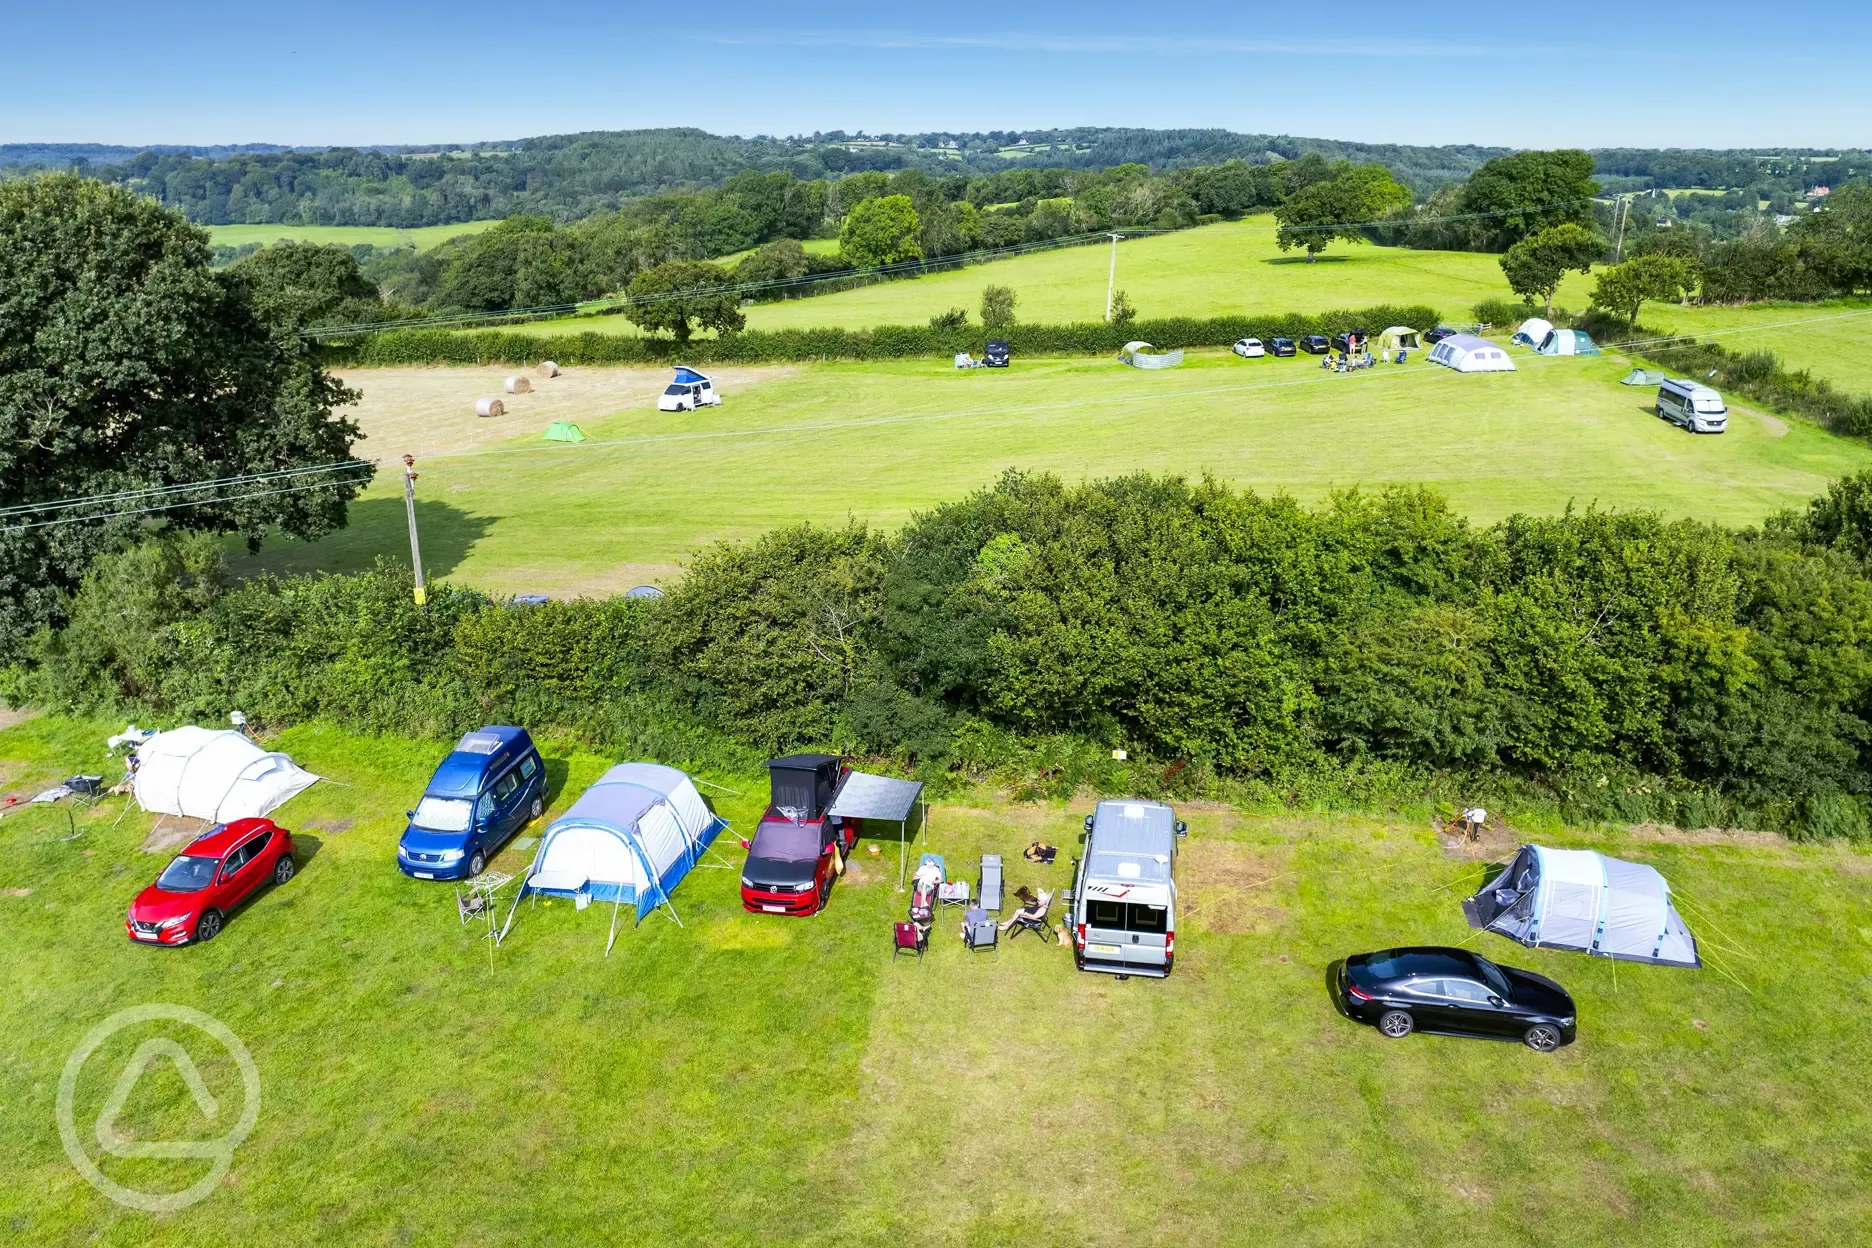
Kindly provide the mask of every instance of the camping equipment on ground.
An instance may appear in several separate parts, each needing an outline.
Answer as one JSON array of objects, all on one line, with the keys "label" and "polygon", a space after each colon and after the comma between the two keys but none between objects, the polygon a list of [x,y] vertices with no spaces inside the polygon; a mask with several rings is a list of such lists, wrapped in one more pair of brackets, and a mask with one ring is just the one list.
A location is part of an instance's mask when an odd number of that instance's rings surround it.
[{"label": "camping equipment on ground", "polygon": [[999,855],[984,855],[980,861],[980,883],[979,894],[981,906],[987,911],[998,912],[1002,909],[1003,880],[1002,862]]},{"label": "camping equipment on ground", "polygon": [[1011,357],[1010,344],[1005,340],[991,340],[986,343],[982,365],[991,368],[1009,368]]},{"label": "camping equipment on ground", "polygon": [[503,415],[505,410],[503,401],[493,397],[483,397],[476,401],[475,410],[477,417],[499,417]]},{"label": "camping equipment on ground", "polygon": [[945,882],[938,887],[938,900],[942,906],[958,905],[967,905],[971,899],[971,887],[967,880],[953,880]]},{"label": "camping equipment on ground", "polygon": [[1002,925],[1008,930],[1010,942],[1023,931],[1030,931],[1040,936],[1044,942],[1057,942],[1057,935],[1047,921],[1054,892],[1050,890],[1042,890],[1030,905],[1026,905]]},{"label": "camping equipment on ground", "polygon": [[1654,868],[1583,850],[1558,850],[1525,844],[1508,868],[1479,892],[1461,903],[1470,927],[1491,931],[1527,946],[1565,949],[1621,960],[1690,967],[1702,966],[1696,943],[1674,906],[1669,885]]},{"label": "camping equipment on ground", "polygon": [[613,914],[606,955],[615,941],[617,913],[623,904],[632,904],[639,922],[660,904],[676,917],[669,895],[727,824],[707,806],[691,778],[675,768],[649,763],[621,763],[611,768],[543,833],[503,931],[503,937],[522,898],[542,895],[568,898],[581,908],[593,901],[612,902]]},{"label": "camping equipment on ground", "polygon": [[1569,329],[1556,329],[1549,331],[1536,347],[1537,353],[1544,356],[1595,356],[1601,354],[1600,350],[1586,332]]},{"label": "camping equipment on ground", "polygon": [[1516,366],[1506,351],[1495,344],[1469,334],[1458,334],[1442,339],[1432,349],[1429,357],[1431,362],[1443,365],[1461,373],[1476,373],[1516,371]]},{"label": "camping equipment on ground", "polygon": [[523,375],[512,375],[505,378],[504,389],[507,394],[526,394],[532,391],[531,381]]},{"label": "camping equipment on ground", "polygon": [[967,912],[963,920],[962,935],[966,947],[973,951],[996,948],[998,940],[998,926],[980,906],[973,906]]},{"label": "camping equipment on ground", "polygon": [[668,412],[695,411],[702,406],[721,406],[722,400],[708,376],[686,366],[676,365],[673,381],[658,399],[658,410]]},{"label": "camping equipment on ground", "polygon": [[61,784],[40,792],[31,799],[31,804],[48,803],[55,803],[74,794],[69,785]]},{"label": "camping equipment on ground", "polygon": [[1119,360],[1133,367],[1141,369],[1164,369],[1180,365],[1184,359],[1183,349],[1177,349],[1164,353],[1156,353],[1152,344],[1142,341],[1133,341],[1125,344],[1118,356]]},{"label": "camping equipment on ground", "polygon": [[136,748],[133,793],[143,811],[197,818],[213,824],[264,816],[320,779],[297,766],[287,754],[266,752],[238,730],[211,730],[193,725],[154,735]]},{"label": "camping equipment on ground", "polygon": [[545,440],[573,443],[581,443],[586,440],[582,431],[576,423],[561,421],[555,421],[548,426],[543,435]]},{"label": "camping equipment on ground", "polygon": [[895,922],[893,926],[893,959],[900,954],[911,953],[920,959],[927,947],[927,929],[914,922]]},{"label": "camping equipment on ground", "polygon": [[974,360],[967,352],[956,354],[954,360],[954,368],[959,369],[971,369],[985,367],[984,362]]},{"label": "camping equipment on ground", "polygon": [[1538,348],[1541,343],[1554,329],[1552,323],[1544,318],[1534,317],[1523,322],[1516,330],[1510,339],[1512,343]]},{"label": "camping equipment on ground", "polygon": [[[924,785],[920,782],[851,771],[846,774],[832,799],[829,813],[837,818],[863,820],[867,831],[872,822],[895,822],[899,824],[900,860],[900,889],[907,860],[908,820],[921,811],[926,817],[927,807],[921,805]],[[920,826],[926,826],[926,819],[919,819]]]},{"label": "camping equipment on ground", "polygon": [[1655,386],[1660,385],[1667,380],[1667,373],[1660,370],[1651,370],[1635,367],[1621,380],[1621,384],[1629,386]]},{"label": "camping equipment on ground", "polygon": [[1034,841],[1023,852],[1023,856],[1026,860],[1050,866],[1055,860],[1058,851],[1057,847]]},{"label": "camping equipment on ground", "polygon": [[1390,355],[1401,350],[1412,350],[1421,348],[1421,338],[1418,331],[1405,326],[1391,326],[1377,335],[1376,340],[1381,354]]},{"label": "camping equipment on ground", "polygon": [[107,751],[112,754],[126,746],[131,747],[131,753],[134,754],[134,748],[156,735],[155,730],[142,729],[130,723],[123,732],[107,738]]}]

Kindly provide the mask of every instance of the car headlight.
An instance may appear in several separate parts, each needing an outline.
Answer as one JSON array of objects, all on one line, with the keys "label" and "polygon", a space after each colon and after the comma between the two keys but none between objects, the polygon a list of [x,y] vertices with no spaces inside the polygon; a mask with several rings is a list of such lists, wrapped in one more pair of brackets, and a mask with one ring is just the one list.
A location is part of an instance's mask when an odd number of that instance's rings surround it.
[{"label": "car headlight", "polygon": [[741,879],[742,886],[751,888],[756,887],[755,882],[744,875]]},{"label": "car headlight", "polygon": [[165,930],[186,924],[194,917],[191,913],[160,921],[155,924],[156,930]]},{"label": "car headlight", "polygon": [[464,856],[464,851],[458,849],[442,851],[439,855],[438,860],[444,864],[450,864],[460,861]]},{"label": "car headlight", "polygon": [[1576,1021],[1576,1016],[1566,1016],[1559,1020],[1560,1025],[1564,1027],[1570,1027],[1574,1025]]}]

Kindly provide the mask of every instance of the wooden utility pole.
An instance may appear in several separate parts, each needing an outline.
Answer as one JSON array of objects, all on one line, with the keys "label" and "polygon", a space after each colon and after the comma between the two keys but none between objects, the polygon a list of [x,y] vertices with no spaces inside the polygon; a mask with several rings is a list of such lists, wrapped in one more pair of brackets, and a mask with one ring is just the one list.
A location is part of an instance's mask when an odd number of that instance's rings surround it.
[{"label": "wooden utility pole", "polygon": [[419,606],[426,605],[426,585],[420,552],[415,505],[414,485],[418,475],[413,469],[414,460],[412,455],[401,456],[405,466],[404,478],[406,507],[414,580],[414,601]]},{"label": "wooden utility pole", "polygon": [[1116,243],[1124,237],[1121,233],[1113,233],[1107,235],[1112,241],[1110,263],[1108,275],[1108,295],[1105,319],[1108,325],[1112,320],[1115,283]]}]

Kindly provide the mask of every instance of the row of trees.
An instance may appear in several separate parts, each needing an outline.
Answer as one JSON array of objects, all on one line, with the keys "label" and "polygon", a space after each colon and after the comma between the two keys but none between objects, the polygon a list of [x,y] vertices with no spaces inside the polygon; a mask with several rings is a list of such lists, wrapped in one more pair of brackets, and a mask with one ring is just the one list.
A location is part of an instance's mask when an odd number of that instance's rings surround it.
[{"label": "row of trees", "polygon": [[1744,533],[1642,513],[1573,512],[1472,527],[1426,490],[1341,494],[1317,510],[1207,482],[1137,476],[1070,486],[1051,477],[1010,474],[992,488],[921,515],[892,537],[856,525],[790,528],[704,552],[666,598],[504,606],[466,589],[442,587],[418,610],[401,570],[224,585],[202,545],[165,541],[100,563],[78,596],[69,628],[43,637],[0,683],[9,697],[87,710],[136,701],[168,717],[217,713],[234,704],[271,723],[334,715],[359,730],[446,735],[496,718],[629,739],[676,761],[729,741],[747,759],[806,746],[898,755],[935,772],[1028,751],[1059,761],[1124,746],[1134,755],[1126,784],[1319,775],[1349,766],[1457,776],[1470,792],[1512,776],[1549,787],[1582,813],[1865,835],[1872,770],[1872,478],[1841,481],[1808,509]]}]

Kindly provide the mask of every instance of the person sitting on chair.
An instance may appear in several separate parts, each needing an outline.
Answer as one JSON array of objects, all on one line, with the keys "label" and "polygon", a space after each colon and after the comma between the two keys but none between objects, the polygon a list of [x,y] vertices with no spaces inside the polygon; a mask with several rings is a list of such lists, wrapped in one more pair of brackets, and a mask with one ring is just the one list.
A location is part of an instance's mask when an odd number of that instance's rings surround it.
[{"label": "person sitting on chair", "polygon": [[1015,925],[1025,920],[1033,920],[1041,918],[1045,911],[1040,901],[1027,886],[1023,885],[1015,890],[1015,894],[1022,902],[1021,908],[1000,925],[1000,931],[1005,934]]},{"label": "person sitting on chair", "polygon": [[961,934],[966,944],[970,941],[970,933],[977,925],[989,922],[989,917],[986,911],[977,903],[972,903],[966,912],[961,925]]}]

